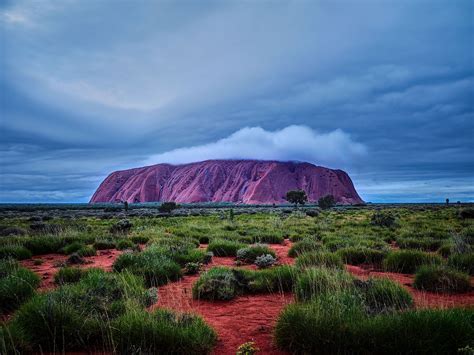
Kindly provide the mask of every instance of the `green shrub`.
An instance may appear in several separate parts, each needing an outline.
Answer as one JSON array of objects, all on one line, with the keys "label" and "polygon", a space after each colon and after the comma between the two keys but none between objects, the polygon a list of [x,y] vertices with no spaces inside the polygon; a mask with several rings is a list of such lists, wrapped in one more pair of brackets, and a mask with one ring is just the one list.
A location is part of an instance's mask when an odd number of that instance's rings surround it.
[{"label": "green shrub", "polygon": [[65,244],[65,239],[61,238],[57,236],[43,236],[38,236],[26,238],[23,242],[23,246],[32,252],[33,255],[42,255],[50,253],[55,253],[59,251]]},{"label": "green shrub", "polygon": [[456,269],[467,273],[470,275],[474,275],[474,253],[470,253],[466,254],[455,254],[451,255],[448,259],[448,265]]},{"label": "green shrub", "polygon": [[321,243],[318,241],[312,239],[306,238],[308,239],[303,239],[302,241],[294,243],[291,247],[288,253],[288,256],[292,257],[296,257],[301,254],[307,252],[315,251],[319,250],[323,248]]},{"label": "green shrub", "polygon": [[69,283],[75,283],[77,282],[84,276],[86,271],[82,269],[70,267],[64,267],[60,269],[59,269],[57,273],[54,275],[54,282],[59,285],[61,285]]},{"label": "green shrub", "polygon": [[199,243],[202,244],[207,244],[211,241],[210,240],[209,236],[200,236],[199,239]]},{"label": "green shrub", "polygon": [[6,259],[11,258],[15,259],[20,260],[28,259],[32,257],[32,253],[27,249],[24,247],[20,245],[6,245],[0,247],[0,259]]},{"label": "green shrub", "polygon": [[129,220],[125,219],[119,221],[113,225],[111,226],[110,231],[111,233],[118,234],[124,234],[129,233],[133,225]]},{"label": "green shrub", "polygon": [[116,248],[119,250],[133,249],[135,246],[135,245],[131,240],[127,239],[121,239],[116,242]]},{"label": "green shrub", "polygon": [[236,254],[236,258],[240,261],[246,263],[254,263],[256,259],[258,256],[267,255],[271,255],[276,258],[275,252],[267,246],[265,245],[260,244],[256,244],[243,248],[239,249]]},{"label": "green shrub", "polygon": [[342,259],[338,254],[328,252],[320,251],[315,252],[310,252],[301,254],[297,257],[295,265],[299,268],[319,267],[334,268],[342,269],[344,267]]},{"label": "green shrub", "polygon": [[352,265],[371,264],[380,265],[387,254],[387,252],[383,250],[372,249],[363,247],[348,247],[337,250],[337,254],[340,255],[344,263]]},{"label": "green shrub", "polygon": [[267,268],[272,266],[277,262],[276,257],[270,254],[263,254],[265,255],[261,255],[256,258],[254,264],[260,269]]},{"label": "green shrub", "polygon": [[309,303],[301,304],[293,304],[286,307],[280,315],[275,330],[276,342],[281,349],[300,354],[346,354],[350,353],[377,354],[455,354],[460,349],[472,344],[474,336],[474,313],[473,309],[416,310],[384,314],[373,317],[365,315],[360,304],[352,295],[343,293],[322,296]]},{"label": "green shrub", "polygon": [[443,243],[439,249],[438,248],[437,253],[446,258],[450,256],[452,252],[453,246],[451,243]]},{"label": "green shrub", "polygon": [[172,259],[176,262],[183,266],[188,263],[205,263],[206,259],[206,251],[201,249],[191,249],[184,252],[175,253],[172,255]]},{"label": "green shrub", "polygon": [[144,311],[129,311],[112,322],[113,338],[119,353],[126,354],[136,353],[139,348],[139,353],[154,354],[209,354],[217,340],[217,336],[213,329],[208,326],[200,317],[194,315],[184,314],[179,314],[166,310],[157,310],[151,313]]},{"label": "green shrub", "polygon": [[108,350],[110,346],[110,339],[106,336],[111,329],[110,321],[122,315],[129,310],[147,307],[156,301],[156,289],[145,290],[141,279],[127,273],[118,274],[108,273],[98,269],[90,269],[77,283],[62,286],[53,291],[36,295],[16,312],[11,325],[19,330],[26,345],[28,352],[35,353],[46,351],[66,351],[92,349]]},{"label": "green shrub", "polygon": [[185,274],[188,275],[193,275],[198,274],[201,268],[201,263],[189,262],[185,264]]},{"label": "green shrub", "polygon": [[463,273],[440,265],[429,265],[427,266],[423,266],[419,268],[415,276],[414,285],[415,288],[435,292],[465,292],[469,291],[471,287],[470,284],[469,275]]},{"label": "green shrub", "polygon": [[68,255],[74,253],[78,252],[79,250],[85,246],[84,243],[77,241],[75,241],[63,247],[62,250],[63,253]]},{"label": "green shrub", "polygon": [[420,251],[410,250],[402,250],[398,251],[394,251],[389,253],[383,262],[383,266],[385,270],[394,272],[407,273],[414,273],[421,265],[442,264],[443,260],[439,255],[431,254]]},{"label": "green shrub", "polygon": [[332,269],[320,268],[310,268],[301,273],[297,278],[295,288],[295,295],[297,300],[302,301],[307,301],[326,293],[331,293],[353,289],[353,277],[345,271]]},{"label": "green shrub", "polygon": [[241,271],[244,275],[240,282],[245,286],[244,291],[251,293],[273,293],[278,292],[278,293],[291,291],[293,289],[297,273],[294,267],[287,265],[283,265],[272,268],[255,271],[249,270],[243,270]]},{"label": "green shrub", "polygon": [[101,250],[114,249],[116,246],[114,241],[109,239],[96,239],[93,245],[93,247],[97,250]]},{"label": "green shrub", "polygon": [[333,195],[327,195],[318,199],[318,206],[322,209],[324,210],[329,209],[335,206],[336,205],[336,201]]},{"label": "green shrub", "polygon": [[413,306],[413,298],[407,290],[397,283],[391,280],[383,278],[381,279],[376,279],[372,278],[366,281],[354,280],[356,287],[362,296],[365,308],[367,314],[389,313],[394,311],[407,309]]},{"label": "green shrub", "polygon": [[170,281],[175,281],[182,277],[182,273],[180,265],[167,256],[154,249],[148,249],[141,253],[125,253],[119,256],[114,263],[113,268],[114,270],[119,272],[126,269],[136,275],[142,276],[145,280],[148,286],[159,286],[165,284]]},{"label": "green shrub", "polygon": [[11,311],[15,309],[34,294],[36,289],[40,283],[40,278],[33,272],[20,266],[15,262],[11,260],[0,261],[0,314],[6,312]]},{"label": "green shrub", "polygon": [[396,225],[396,219],[394,215],[391,212],[387,211],[377,211],[372,215],[371,220],[371,224],[375,226],[384,227],[388,228],[393,227]]},{"label": "green shrub", "polygon": [[130,236],[130,240],[135,244],[146,244],[149,240],[150,238],[146,236],[142,236],[136,235],[131,237]]},{"label": "green shrub", "polygon": [[443,241],[439,239],[427,238],[397,238],[397,242],[398,246],[402,249],[417,249],[427,251],[435,251],[440,248],[443,243]]},{"label": "green shrub", "polygon": [[77,252],[78,255],[82,257],[93,256],[97,255],[96,254],[96,251],[94,247],[86,245],[86,246],[81,247]]},{"label": "green shrub", "polygon": [[241,243],[234,241],[219,239],[213,239],[208,245],[207,250],[213,252],[215,256],[236,256],[238,250],[246,246]]},{"label": "green shrub", "polygon": [[240,293],[242,292],[242,286],[239,282],[236,271],[228,268],[218,267],[211,269],[200,276],[200,277],[195,283],[192,288],[193,298],[197,299],[220,300],[228,300],[232,299]]},{"label": "green shrub", "polygon": [[261,243],[276,244],[280,244],[284,242],[284,239],[282,235],[270,234],[260,234],[253,236],[252,242],[255,243]]},{"label": "green shrub", "polygon": [[360,339],[357,330],[365,317],[360,301],[350,293],[336,292],[337,293],[326,294],[314,299],[310,302],[301,304],[290,304],[280,314],[275,329],[275,338],[277,345],[282,349],[297,354],[344,354],[364,352],[359,345]]}]

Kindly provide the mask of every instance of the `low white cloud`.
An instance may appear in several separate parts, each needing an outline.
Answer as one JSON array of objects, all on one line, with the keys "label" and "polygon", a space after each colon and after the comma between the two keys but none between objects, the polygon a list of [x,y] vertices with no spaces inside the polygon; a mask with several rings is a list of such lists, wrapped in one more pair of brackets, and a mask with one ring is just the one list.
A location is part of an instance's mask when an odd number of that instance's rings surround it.
[{"label": "low white cloud", "polygon": [[213,159],[247,159],[293,161],[303,161],[334,168],[342,168],[352,165],[366,154],[367,149],[364,145],[353,140],[350,135],[339,129],[326,133],[320,133],[306,126],[298,125],[291,125],[280,130],[268,131],[260,127],[246,127],[239,130],[227,137],[211,143],[196,146],[181,148],[152,156],[144,162],[148,165],[162,163],[180,164]]}]

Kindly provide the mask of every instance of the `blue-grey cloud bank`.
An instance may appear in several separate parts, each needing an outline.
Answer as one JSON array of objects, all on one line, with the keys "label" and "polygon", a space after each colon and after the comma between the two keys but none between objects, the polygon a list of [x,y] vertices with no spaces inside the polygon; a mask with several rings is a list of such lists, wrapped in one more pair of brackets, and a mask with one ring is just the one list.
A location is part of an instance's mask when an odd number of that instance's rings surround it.
[{"label": "blue-grey cloud bank", "polygon": [[474,94],[473,1],[370,1],[198,1],[38,1],[18,0],[0,2],[1,47],[0,66],[1,123],[0,158],[0,202],[87,202],[100,182],[110,171],[165,161],[177,163],[210,158],[243,158],[301,160],[347,170],[365,201],[382,202],[474,201]]}]

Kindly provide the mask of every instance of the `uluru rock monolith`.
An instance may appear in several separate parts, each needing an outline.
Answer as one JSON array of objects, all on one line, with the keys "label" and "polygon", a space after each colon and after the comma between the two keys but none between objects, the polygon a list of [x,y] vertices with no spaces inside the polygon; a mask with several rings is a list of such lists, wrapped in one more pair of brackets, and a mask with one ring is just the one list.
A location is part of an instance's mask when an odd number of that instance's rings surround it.
[{"label": "uluru rock monolith", "polygon": [[129,203],[167,201],[174,201],[180,203],[219,202],[228,202],[250,204],[276,204],[285,203],[286,191],[298,189],[306,191],[309,202],[316,201],[321,197],[329,194],[333,194],[338,204],[354,204],[363,203],[347,173],[341,170],[335,170],[303,162],[290,162],[251,160],[208,160],[200,162],[179,165],[161,164],[113,172],[102,182],[92,197],[90,203],[119,202],[128,201]]}]

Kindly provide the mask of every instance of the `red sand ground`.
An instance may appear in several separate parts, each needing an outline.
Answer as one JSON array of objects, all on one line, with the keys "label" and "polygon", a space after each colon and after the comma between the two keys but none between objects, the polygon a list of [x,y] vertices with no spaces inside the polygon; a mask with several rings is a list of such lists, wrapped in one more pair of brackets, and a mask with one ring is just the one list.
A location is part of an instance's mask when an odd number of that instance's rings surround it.
[{"label": "red sand ground", "polygon": [[[40,290],[47,290],[55,287],[54,280],[54,275],[59,269],[58,265],[66,261],[69,256],[61,254],[45,254],[47,255],[35,256],[31,259],[25,260],[20,264],[37,273],[41,278]],[[106,271],[112,271],[112,266],[115,260],[123,252],[113,249],[109,250],[98,250],[96,256],[84,257],[86,264],[76,266],[82,268],[100,268]],[[44,262],[40,265],[35,265],[34,261],[39,259]]]},{"label": "red sand ground", "polygon": [[[184,276],[180,281],[160,287],[158,293],[158,303],[151,308],[161,307],[168,308],[184,312],[192,312],[200,315],[218,332],[219,340],[213,352],[216,355],[234,354],[239,345],[249,341],[255,341],[260,350],[260,354],[286,354],[277,349],[272,342],[273,327],[282,308],[293,301],[292,293],[277,294],[249,295],[242,296],[230,301],[220,301],[192,300],[192,286],[199,276]],[[291,246],[291,242],[286,239],[284,245],[269,245],[275,251],[281,264],[290,264],[294,260],[287,256],[288,250]],[[225,266],[234,267],[235,257],[214,257],[212,262],[206,266],[206,270],[215,266]],[[255,265],[246,265],[242,267],[255,269]]]},{"label": "red sand ground", "polygon": [[[168,284],[159,288],[159,301],[149,309],[163,307],[185,312],[192,312],[200,315],[218,332],[219,340],[213,354],[218,355],[235,354],[237,347],[248,341],[255,341],[260,350],[260,354],[286,354],[276,349],[272,341],[272,332],[277,318],[283,307],[293,301],[292,293],[256,295],[245,295],[230,301],[213,302],[202,300],[193,300],[191,291],[193,283],[198,279],[198,275],[185,276],[179,281]],[[441,294],[419,291],[412,287],[413,275],[380,272],[367,266],[358,266],[346,265],[347,270],[360,279],[366,279],[370,276],[377,277],[387,277],[402,284],[414,297],[416,307],[422,308],[429,307],[442,308],[460,306],[474,306],[474,291],[463,294]],[[54,288],[53,277],[58,268],[53,265],[64,260],[68,257],[60,254],[49,254],[25,261],[21,264],[36,272],[43,277],[41,289]],[[92,263],[81,266],[85,268],[92,267],[99,267],[110,271],[115,258],[122,253],[113,249],[109,251],[99,251],[97,256],[84,258]],[[292,243],[285,239],[284,245],[269,245],[277,254],[280,264],[292,264],[295,260],[286,256]],[[235,258],[229,257],[214,257],[212,262],[204,268],[207,269],[216,266],[225,266],[234,267]],[[45,262],[41,265],[34,265],[33,259],[41,259]],[[252,265],[240,266],[251,269],[256,267]],[[202,244],[201,248],[207,247]]]}]

